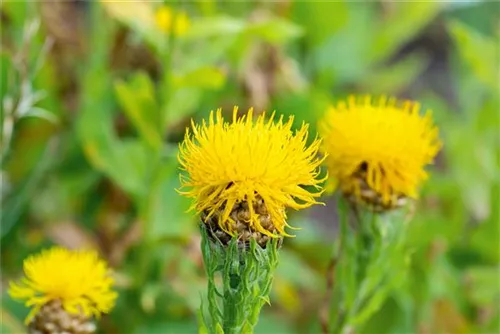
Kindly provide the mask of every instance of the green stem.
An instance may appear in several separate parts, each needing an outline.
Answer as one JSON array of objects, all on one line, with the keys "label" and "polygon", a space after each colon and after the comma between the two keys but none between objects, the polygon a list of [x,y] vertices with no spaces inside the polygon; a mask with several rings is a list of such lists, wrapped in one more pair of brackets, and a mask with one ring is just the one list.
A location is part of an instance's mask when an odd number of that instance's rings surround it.
[{"label": "green stem", "polygon": [[[345,293],[335,293],[336,287],[340,291],[345,283],[346,278],[349,276],[347,265],[347,263],[352,255],[352,240],[353,234],[350,230],[348,208],[347,203],[341,198],[338,203],[339,221],[339,246],[337,258],[337,265],[344,268],[340,268],[341,274],[336,276],[338,281],[334,287],[333,295],[337,297],[332,298],[332,304],[330,307],[330,318],[334,320],[334,322],[329,324],[328,332],[337,333],[341,333],[347,316],[350,312],[349,304],[345,302]],[[349,289],[350,285],[347,285],[345,290]]]},{"label": "green stem", "polygon": [[339,324],[336,333],[348,333],[359,330],[380,308],[391,291],[396,288],[404,278],[407,271],[407,255],[405,247],[405,222],[401,219],[400,212],[387,213],[383,216],[370,212],[365,212],[360,218],[358,233],[350,233],[346,240],[355,241],[355,247],[346,251],[347,260],[343,256],[344,266],[356,266],[356,269],[352,286],[343,281],[339,284],[347,286],[347,290],[354,291],[354,298],[347,303],[343,301],[343,305],[347,305],[344,313],[345,317]]},{"label": "green stem", "polygon": [[234,291],[238,292],[238,288],[241,280],[238,274],[231,274],[229,278],[230,279],[229,286],[225,289],[224,294],[224,300],[223,304],[224,312],[223,328],[225,334],[235,334],[240,333],[240,329],[238,325],[240,323],[239,319],[242,317],[238,314],[240,311],[238,307],[236,302],[238,298],[236,298]]},{"label": "green stem", "polygon": [[349,222],[349,208],[346,202],[341,199],[338,204],[339,218],[339,232],[338,249],[336,256],[335,284],[332,288],[333,291],[331,300],[329,313],[330,323],[324,325],[324,333],[328,332],[337,334],[350,332],[352,326],[351,321],[356,315],[362,303],[359,294],[359,289],[365,280],[367,269],[373,259],[371,252],[373,247],[373,237],[375,233],[375,227],[377,215],[365,212],[357,212],[356,216],[358,220],[354,229]]},{"label": "green stem", "polygon": [[142,286],[146,281],[150,272],[152,256],[151,255],[152,242],[151,237],[151,228],[154,217],[154,199],[156,195],[158,186],[158,179],[161,178],[161,158],[158,151],[157,155],[153,160],[153,168],[151,171],[151,176],[148,182],[147,193],[139,202],[140,204],[140,213],[142,228],[142,243],[139,250],[139,269],[137,273],[137,282],[138,286]]},{"label": "green stem", "polygon": [[[269,295],[275,270],[278,263],[278,256],[279,244],[278,240],[273,240],[267,244],[266,249],[259,246],[255,240],[251,240],[247,248],[241,248],[236,237],[228,244],[224,245],[217,241],[210,240],[202,223],[202,252],[208,280],[207,292],[208,302],[208,318],[203,315],[203,302],[200,314],[200,332],[207,333],[228,334],[251,333],[258,321],[260,312],[263,305],[269,302]],[[215,279],[219,272],[222,276],[222,282]]]}]

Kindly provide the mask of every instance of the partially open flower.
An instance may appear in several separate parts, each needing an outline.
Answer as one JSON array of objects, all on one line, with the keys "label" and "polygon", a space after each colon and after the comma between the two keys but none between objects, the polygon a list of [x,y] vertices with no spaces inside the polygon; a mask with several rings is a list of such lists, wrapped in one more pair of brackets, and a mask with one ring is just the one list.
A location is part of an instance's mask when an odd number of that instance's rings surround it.
[{"label": "partially open flower", "polygon": [[418,187],[427,177],[424,167],[432,162],[441,147],[441,143],[438,137],[438,130],[433,124],[430,111],[423,116],[419,114],[419,103],[410,101],[398,101],[393,98],[388,99],[383,96],[374,103],[369,96],[358,98],[351,96],[346,103],[341,101],[336,107],[331,107],[320,124],[320,131],[323,138],[322,150],[329,155],[326,160],[331,178],[330,185],[338,186],[346,197],[356,204],[363,204],[376,211],[384,211],[399,207],[405,204],[407,198],[416,198],[418,194]]},{"label": "partially open flower", "polygon": [[32,310],[26,320],[31,333],[93,333],[95,329],[92,317],[98,317],[103,313],[108,313],[113,308],[117,294],[111,289],[114,281],[110,276],[109,268],[105,262],[99,258],[95,251],[69,250],[59,247],[54,247],[39,254],[28,257],[24,262],[24,269],[25,277],[18,283],[11,282],[9,292],[11,297],[25,302]]},{"label": "partially open flower", "polygon": [[[266,122],[264,113],[254,121],[252,108],[244,117],[237,117],[237,108],[234,108],[232,123],[224,121],[220,108],[215,114],[211,112],[208,123],[203,121],[201,125],[192,124],[191,132],[188,128],[184,140],[180,146],[179,161],[186,175],[181,175],[182,194],[194,199],[192,208],[202,214],[202,220],[211,232],[213,237],[225,244],[236,234],[244,243],[253,237],[262,247],[272,237],[290,236],[285,232],[286,220],[286,207],[300,209],[319,203],[315,200],[322,192],[318,175],[322,160],[317,157],[320,142],[317,138],[307,147],[308,127],[305,123],[295,132],[291,130],[293,116],[286,123],[281,116],[275,123],[274,112]],[[303,187],[310,186],[314,191]]]}]

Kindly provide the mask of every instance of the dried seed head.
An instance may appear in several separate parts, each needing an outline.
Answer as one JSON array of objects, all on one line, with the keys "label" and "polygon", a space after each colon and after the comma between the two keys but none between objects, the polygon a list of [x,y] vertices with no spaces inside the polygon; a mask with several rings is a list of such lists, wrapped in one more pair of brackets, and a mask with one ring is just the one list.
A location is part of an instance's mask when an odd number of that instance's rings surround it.
[{"label": "dried seed head", "polygon": [[28,325],[29,334],[91,334],[95,332],[96,328],[95,324],[91,318],[86,316],[82,313],[72,314],[65,311],[60,300],[56,299],[49,302],[42,306],[40,310],[36,313]]}]

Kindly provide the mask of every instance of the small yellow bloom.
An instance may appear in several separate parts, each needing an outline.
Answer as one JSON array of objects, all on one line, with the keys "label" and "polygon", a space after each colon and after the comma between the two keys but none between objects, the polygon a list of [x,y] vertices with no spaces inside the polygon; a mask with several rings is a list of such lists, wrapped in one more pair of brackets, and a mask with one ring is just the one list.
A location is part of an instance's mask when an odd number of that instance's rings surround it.
[{"label": "small yellow bloom", "polygon": [[94,316],[98,317],[103,313],[107,313],[113,308],[117,294],[111,290],[114,281],[110,276],[110,271],[105,261],[101,260],[95,251],[69,250],[59,247],[54,247],[39,254],[28,257],[24,262],[23,266],[25,277],[18,283],[11,282],[9,292],[10,296],[15,299],[25,301],[27,307],[34,307],[26,320],[27,324],[43,305],[55,300],[60,300],[64,309],[69,313],[74,314],[82,313],[86,316]]},{"label": "small yellow bloom", "polygon": [[185,12],[181,11],[174,13],[171,7],[165,6],[161,6],[156,12],[156,22],[161,31],[168,33],[172,32],[177,36],[181,36],[185,34],[190,26],[190,22],[188,17]]},{"label": "small yellow bloom", "polygon": [[432,162],[441,147],[441,143],[438,137],[438,129],[433,125],[431,113],[427,112],[423,117],[419,113],[419,103],[410,101],[398,101],[393,98],[382,97],[374,103],[369,96],[358,98],[351,96],[346,102],[341,102],[335,107],[331,107],[320,124],[320,132],[323,138],[322,150],[328,154],[327,163],[330,175],[345,194],[352,195],[365,202],[370,201],[362,195],[373,191],[378,196],[379,204],[385,207],[395,206],[398,199],[407,197],[416,198],[418,186],[428,177],[423,167]]},{"label": "small yellow bloom", "polygon": [[[321,142],[316,138],[308,148],[306,143],[308,135],[308,125],[303,123],[299,131],[292,131],[293,116],[285,123],[282,116],[275,122],[273,113],[267,122],[263,113],[254,122],[252,108],[244,117],[237,117],[237,107],[234,107],[232,122],[227,122],[223,119],[221,109],[210,113],[208,124],[204,121],[199,125],[192,124],[192,133],[188,127],[183,143],[180,144],[179,162],[188,175],[181,176],[181,186],[188,189],[180,193],[194,199],[192,208],[205,214],[205,222],[215,215],[222,230],[231,235],[235,235],[237,231],[235,220],[240,220],[249,226],[251,230],[272,237],[285,235],[286,218],[285,207],[300,209],[319,203],[315,200],[322,192],[319,185],[323,180],[318,179],[319,167],[323,160],[316,157]],[[233,211],[239,204],[246,212]],[[311,186],[318,191],[312,192],[303,186]],[[273,228],[262,225],[269,221]]]}]

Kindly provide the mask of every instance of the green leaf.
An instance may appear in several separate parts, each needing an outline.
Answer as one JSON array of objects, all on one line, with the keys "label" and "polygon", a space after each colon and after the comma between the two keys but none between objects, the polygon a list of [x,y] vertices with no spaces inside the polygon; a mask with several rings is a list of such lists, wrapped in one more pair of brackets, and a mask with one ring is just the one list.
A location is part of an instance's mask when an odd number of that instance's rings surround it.
[{"label": "green leaf", "polygon": [[324,88],[331,89],[331,85],[334,80],[345,83],[356,81],[367,73],[370,63],[367,56],[370,52],[373,39],[373,31],[374,21],[377,15],[375,3],[371,2],[362,3],[356,2],[348,2],[349,14],[347,22],[343,28],[332,35],[319,46],[310,53],[311,61],[318,75],[316,86],[320,85]]},{"label": "green leaf", "polygon": [[223,15],[201,18],[193,21],[191,26],[184,36],[184,40],[195,39],[206,39],[206,38],[236,35],[244,31],[247,23],[243,20]]},{"label": "green leaf", "polygon": [[21,321],[17,319],[10,313],[5,309],[2,307],[0,311],[0,316],[2,320],[0,323],[0,333],[9,334],[23,334],[27,333],[27,331],[25,327]]},{"label": "green leaf", "polygon": [[11,60],[6,52],[0,52],[0,65],[3,70],[0,73],[0,97],[1,95],[0,104],[0,110],[2,110],[1,116],[3,116],[4,110],[4,102],[7,97],[9,78],[9,76],[12,76],[13,68],[11,64]]},{"label": "green leaf", "polygon": [[79,134],[82,145],[88,159],[97,169],[106,174],[118,185],[132,195],[140,195],[144,194],[145,188],[145,180],[151,157],[147,148],[140,141],[130,140],[123,142],[117,139],[112,129],[112,119],[110,114],[105,115],[105,108],[91,110],[85,109],[81,111],[78,123],[79,129]]},{"label": "green leaf", "polygon": [[496,304],[500,301],[500,290],[498,283],[499,268],[496,266],[485,266],[481,267],[473,267],[468,269],[465,274],[465,285],[467,294],[473,303],[480,307]]},{"label": "green leaf", "polygon": [[[387,257],[384,256],[387,262],[390,262],[390,266],[388,266],[384,272],[386,278],[379,287],[375,290],[366,303],[358,312],[353,319],[352,323],[359,325],[364,323],[374,314],[380,309],[383,303],[391,292],[396,288],[402,284],[406,276],[408,268],[402,264],[392,260],[387,261]],[[369,273],[366,278],[370,278]]]},{"label": "green leaf", "polygon": [[151,80],[146,74],[141,72],[132,76],[128,82],[118,81],[115,84],[115,91],[118,99],[125,113],[131,122],[137,129],[142,139],[156,151],[160,150],[162,143],[162,131],[160,111],[155,98],[155,91],[154,86]]},{"label": "green leaf", "polygon": [[405,310],[401,304],[390,297],[383,305],[379,311],[360,327],[359,333],[389,333],[393,334],[402,333],[411,333],[414,327],[409,325],[413,313],[409,310]]},{"label": "green leaf", "polygon": [[151,157],[149,151],[141,142],[134,140],[124,140],[118,144],[113,154],[115,170],[107,169],[108,174],[114,179],[114,181],[132,194],[138,195],[142,195],[145,190],[146,183],[149,172],[149,168],[151,163]]},{"label": "green leaf", "polygon": [[150,151],[142,142],[134,140],[121,141],[117,138],[112,128],[112,116],[103,104],[100,109],[86,108],[82,109],[80,115],[78,122],[78,130],[83,149],[86,154],[87,158],[94,167],[104,173],[114,181],[119,186],[130,194],[138,196],[144,195],[147,171],[151,158]]},{"label": "green leaf", "polygon": [[378,31],[374,36],[371,53],[369,55],[370,62],[381,62],[390,56],[416,35],[438,15],[444,4],[437,1],[434,2],[430,1],[428,2],[397,2],[391,3],[391,10],[384,18],[379,21],[380,26],[376,28]]},{"label": "green leaf", "polygon": [[217,334],[224,334],[224,331],[220,323],[217,323],[215,327],[216,333]]},{"label": "green leaf", "polygon": [[205,322],[205,320],[203,314],[203,298],[201,302],[202,304],[200,308],[197,312],[198,328],[198,334],[209,334],[208,328]]},{"label": "green leaf", "polygon": [[186,87],[177,89],[173,92],[171,98],[164,107],[165,120],[167,125],[171,125],[176,123],[195,112],[196,108],[199,104],[202,94],[201,89],[192,87]]},{"label": "green leaf", "polygon": [[187,73],[180,75],[174,76],[173,80],[176,87],[192,87],[210,89],[219,89],[225,84],[226,80],[226,76],[224,72],[219,68],[214,66],[203,66]]},{"label": "green leaf", "polygon": [[384,67],[368,72],[366,76],[362,77],[361,84],[364,89],[362,90],[376,94],[387,94],[387,92],[397,92],[403,90],[416,80],[417,77],[426,69],[429,62],[428,57],[423,54],[413,53],[389,67]]},{"label": "green leaf", "polygon": [[333,35],[347,23],[349,16],[349,9],[345,1],[327,1],[323,2],[315,1],[298,1],[290,3],[293,7],[294,20],[304,26],[306,30],[306,39],[311,42],[312,45],[317,45],[322,43],[328,38]]},{"label": "green leaf", "polygon": [[176,190],[180,187],[178,175],[177,160],[173,159],[163,166],[158,178],[153,182],[151,191],[149,204],[152,212],[150,234],[149,239],[156,240],[175,237],[188,238],[193,232],[197,226],[194,221],[194,214],[187,212],[190,206],[191,200],[179,194]]},{"label": "green leaf", "polygon": [[498,65],[499,58],[498,47],[498,43],[495,39],[484,36],[475,31],[463,24],[457,21],[451,21],[448,25],[448,29],[457,47],[460,54],[464,60],[470,67],[477,77],[487,86],[495,92],[497,92],[500,72]]},{"label": "green leaf", "polygon": [[[151,149],[141,141],[133,140],[121,141],[114,132],[113,110],[115,109],[110,71],[106,66],[109,55],[109,45],[113,34],[109,22],[104,20],[105,24],[92,32],[93,52],[85,65],[86,70],[82,75],[81,107],[76,126],[80,141],[87,158],[94,167],[104,173],[129,194],[138,197],[145,195],[146,180],[149,173],[148,169],[151,164]],[[136,85],[142,89],[140,96],[148,96],[148,83],[143,83],[148,79],[140,76],[136,80]],[[97,21],[104,19],[100,6],[93,6],[93,19]]]},{"label": "green leaf", "polygon": [[285,19],[278,17],[273,17],[267,19],[263,21],[259,21],[249,24],[247,28],[246,32],[252,35],[258,36],[262,38],[266,41],[272,43],[283,44],[299,37],[303,35],[304,33],[303,29],[299,26]]},{"label": "green leaf", "polygon": [[[26,2],[14,1],[2,2],[2,11],[4,11],[11,21],[13,26],[22,27],[27,21],[30,15],[30,8],[32,11],[33,7],[28,6],[30,5]],[[22,33],[22,31],[17,31],[18,33]]]},{"label": "green leaf", "polygon": [[0,234],[1,237],[5,236],[17,222],[20,222],[20,218],[24,211],[29,205],[32,198],[36,196],[36,192],[46,174],[53,163],[50,155],[51,153],[51,145],[47,145],[37,158],[36,162],[31,168],[28,175],[24,179],[22,183],[18,184],[13,192],[9,196],[2,199],[2,203],[3,208],[1,211],[2,228]]},{"label": "green leaf", "polygon": [[500,181],[497,180],[490,185],[489,204],[488,202],[490,212],[489,217],[478,225],[472,232],[470,246],[481,252],[484,257],[490,261],[498,263],[500,255],[498,252],[498,245],[500,242],[500,210],[497,205],[500,201]]}]

